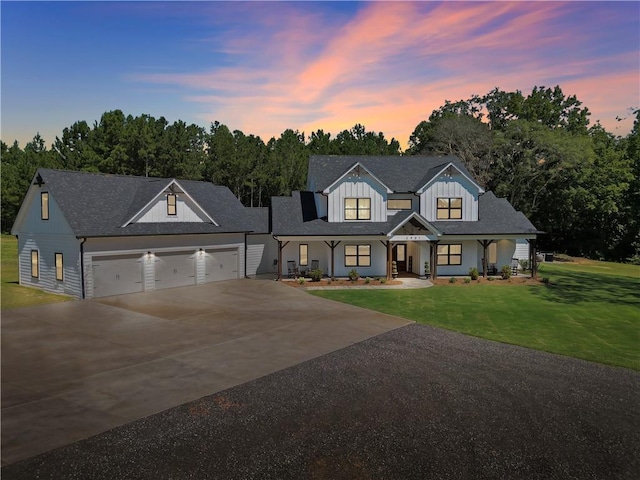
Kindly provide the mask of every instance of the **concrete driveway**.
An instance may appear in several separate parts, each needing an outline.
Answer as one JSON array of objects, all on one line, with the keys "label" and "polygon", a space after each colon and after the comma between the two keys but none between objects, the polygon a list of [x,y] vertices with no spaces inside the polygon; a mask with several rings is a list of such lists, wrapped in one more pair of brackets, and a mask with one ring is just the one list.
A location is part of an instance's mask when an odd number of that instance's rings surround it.
[{"label": "concrete driveway", "polygon": [[237,280],[204,285],[113,297],[92,301],[71,302],[4,311],[2,318],[2,464],[6,465],[228,388],[345,347],[410,323],[406,320],[318,298],[274,281],[256,280]]}]

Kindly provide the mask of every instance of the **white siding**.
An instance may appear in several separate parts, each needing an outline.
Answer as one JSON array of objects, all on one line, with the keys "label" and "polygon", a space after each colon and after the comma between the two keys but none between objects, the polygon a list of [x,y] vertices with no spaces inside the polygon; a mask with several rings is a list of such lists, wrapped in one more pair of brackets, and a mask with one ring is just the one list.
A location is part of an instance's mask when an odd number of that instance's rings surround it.
[{"label": "white siding", "polygon": [[344,198],[371,198],[371,222],[382,222],[387,220],[386,203],[386,190],[376,181],[367,175],[361,177],[347,177],[341,182],[333,187],[328,195],[327,204],[327,213],[329,222],[344,222]]},{"label": "white siding", "polygon": [[273,273],[277,273],[277,265],[273,263],[278,257],[278,249],[277,242],[273,239],[271,235],[265,234],[259,235],[247,235],[246,239],[247,243],[246,252],[246,276],[253,277],[258,274]]},{"label": "white siding", "polygon": [[515,252],[516,246],[515,240],[501,240],[497,242],[497,266],[499,272],[504,265],[510,265]]},{"label": "white siding", "polygon": [[176,215],[167,215],[167,198],[166,194],[161,195],[154,204],[148,207],[133,223],[164,222],[211,222],[192,201],[184,194],[177,193]]},{"label": "white siding", "polygon": [[515,252],[513,256],[518,259],[527,260],[529,259],[530,250],[530,246],[529,242],[525,239],[517,239],[516,242]]},{"label": "white siding", "polygon": [[[18,236],[19,262],[19,284],[37,287],[50,292],[72,295],[78,298],[82,296],[80,277],[80,241],[71,235],[62,235],[40,234],[36,235],[23,233]],[[39,254],[39,278],[31,278],[31,250],[37,250]],[[63,281],[56,280],[55,253],[63,253]]]},{"label": "white siding", "polygon": [[462,221],[477,221],[478,217],[478,191],[470,182],[460,175],[454,175],[452,178],[440,177],[434,182],[421,194],[420,209],[422,215],[429,221],[436,221],[437,198],[462,198]]},{"label": "white siding", "polygon": [[440,245],[453,244],[462,244],[462,265],[450,266],[437,265],[437,274],[439,277],[448,276],[457,276],[468,275],[470,269],[478,266],[478,257],[477,240],[471,240],[469,241],[443,241],[438,244]]}]

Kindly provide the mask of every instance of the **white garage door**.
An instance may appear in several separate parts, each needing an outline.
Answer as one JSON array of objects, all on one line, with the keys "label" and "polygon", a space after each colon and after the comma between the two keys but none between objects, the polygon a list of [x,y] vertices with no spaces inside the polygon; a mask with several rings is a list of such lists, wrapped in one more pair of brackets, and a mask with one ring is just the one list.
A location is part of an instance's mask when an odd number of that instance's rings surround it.
[{"label": "white garage door", "polygon": [[156,289],[161,289],[191,285],[195,284],[195,277],[194,252],[172,252],[170,253],[157,253],[155,264],[155,283]]},{"label": "white garage door", "polygon": [[209,282],[232,279],[238,279],[238,249],[221,249],[219,250],[207,250],[205,260],[205,282]]},{"label": "white garage door", "polygon": [[92,257],[92,267],[94,291],[94,297],[100,297],[139,292],[143,290],[142,275],[142,255],[120,255],[116,256]]}]

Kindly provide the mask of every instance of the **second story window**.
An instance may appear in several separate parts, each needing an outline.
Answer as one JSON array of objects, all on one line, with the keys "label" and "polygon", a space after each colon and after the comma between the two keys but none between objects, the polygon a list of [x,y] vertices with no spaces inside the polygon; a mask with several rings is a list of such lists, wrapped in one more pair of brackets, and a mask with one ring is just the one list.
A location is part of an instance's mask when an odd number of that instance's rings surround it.
[{"label": "second story window", "polygon": [[387,206],[388,210],[412,210],[412,201],[409,199],[388,199]]},{"label": "second story window", "polygon": [[455,219],[459,220],[462,219],[462,198],[437,198],[437,207],[436,218],[439,220]]},{"label": "second story window", "polygon": [[344,206],[344,220],[371,220],[371,198],[346,198]]},{"label": "second story window", "polygon": [[167,194],[167,214],[173,216],[177,215],[177,205],[176,200],[177,202],[176,195],[174,194]]},{"label": "second story window", "polygon": [[49,220],[49,196],[48,192],[41,192],[41,219],[44,220]]}]

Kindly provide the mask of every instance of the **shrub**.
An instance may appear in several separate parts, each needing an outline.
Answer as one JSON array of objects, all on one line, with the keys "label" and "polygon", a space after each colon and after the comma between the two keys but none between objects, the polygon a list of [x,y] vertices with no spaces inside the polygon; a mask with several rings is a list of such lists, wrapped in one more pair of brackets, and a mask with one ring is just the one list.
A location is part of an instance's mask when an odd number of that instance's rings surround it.
[{"label": "shrub", "polygon": [[331,281],[335,281],[336,279],[336,277],[332,275],[330,278]]},{"label": "shrub", "polygon": [[450,277],[449,282],[451,284],[453,284],[457,282],[457,279],[454,277]]},{"label": "shrub", "polygon": [[370,284],[371,280],[371,278],[370,277],[366,277],[365,280],[365,284]]},{"label": "shrub", "polygon": [[305,282],[305,278],[303,277],[299,277],[298,279],[298,283],[301,285],[303,285]]},{"label": "shrub", "polygon": [[360,278],[359,274],[355,268],[348,273],[348,275],[351,281],[356,281]]},{"label": "shrub", "polygon": [[386,284],[387,279],[385,278],[387,277],[384,277],[380,278],[380,283],[382,284]]},{"label": "shrub", "polygon": [[495,279],[495,277],[488,277],[487,280],[490,281],[494,281]]},{"label": "shrub", "polygon": [[519,263],[523,271],[529,270],[530,266],[529,264],[529,260],[523,259],[521,259],[520,258]]},{"label": "shrub", "polygon": [[330,285],[331,285],[332,281],[332,280],[330,277],[327,281],[327,284]]},{"label": "shrub", "polygon": [[463,280],[465,281],[463,282],[467,284],[471,282],[471,278],[466,278]]},{"label": "shrub", "polygon": [[501,275],[503,280],[507,280],[510,279],[511,275],[511,267],[508,265],[504,265],[501,269]]},{"label": "shrub", "polygon": [[312,281],[317,282],[321,280],[323,275],[323,274],[322,270],[318,269],[314,269],[309,272],[309,275],[312,280]]},{"label": "shrub", "polygon": [[547,284],[549,284],[550,280],[550,278],[548,277],[542,277],[542,283]]},{"label": "shrub", "polygon": [[479,276],[478,268],[474,267],[469,270],[469,274],[471,278],[471,280],[477,280]]}]

